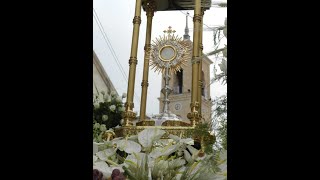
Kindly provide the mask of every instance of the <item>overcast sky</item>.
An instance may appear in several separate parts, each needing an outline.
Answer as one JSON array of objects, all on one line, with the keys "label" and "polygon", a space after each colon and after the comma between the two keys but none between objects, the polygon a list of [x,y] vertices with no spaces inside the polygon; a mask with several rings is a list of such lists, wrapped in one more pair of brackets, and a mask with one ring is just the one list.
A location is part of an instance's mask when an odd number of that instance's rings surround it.
[{"label": "overcast sky", "polygon": [[[135,0],[93,0],[93,6],[101,23],[109,41],[127,77],[129,73],[129,66],[128,62],[130,55],[133,27],[132,20],[134,16],[135,4]],[[127,92],[127,81],[123,76],[120,69],[100,31],[97,23],[95,19],[93,19],[93,48],[114,85],[120,95]],[[163,35],[163,30],[167,29],[169,25],[176,31],[176,35],[183,37],[186,18],[184,14],[180,11],[163,11],[159,12],[155,12],[153,19],[152,34],[152,40],[161,35]],[[146,30],[146,16],[144,11],[142,11],[141,18],[142,21],[140,27],[138,51],[138,62],[136,70],[134,105],[135,104],[134,110],[139,114],[141,93],[141,86],[143,67],[144,49]],[[161,84],[161,74],[155,73],[153,70],[149,69],[149,83],[147,101],[147,114],[155,114],[159,113],[159,102],[157,98],[160,96]],[[204,13],[204,24],[210,26],[223,25],[225,18],[227,15],[227,8],[212,8]],[[203,36],[204,54],[213,50],[213,31],[203,31]],[[226,93],[226,86],[223,86],[218,83],[211,84],[211,97],[213,98]],[[188,19],[189,28],[193,28],[193,22],[191,18]],[[190,30],[189,34],[192,41],[193,31]],[[211,65],[211,78],[213,74],[213,65]],[[213,56],[208,57],[214,62],[216,62]],[[188,11],[191,16],[193,16],[193,11]],[[187,11],[182,11],[186,13]]]}]

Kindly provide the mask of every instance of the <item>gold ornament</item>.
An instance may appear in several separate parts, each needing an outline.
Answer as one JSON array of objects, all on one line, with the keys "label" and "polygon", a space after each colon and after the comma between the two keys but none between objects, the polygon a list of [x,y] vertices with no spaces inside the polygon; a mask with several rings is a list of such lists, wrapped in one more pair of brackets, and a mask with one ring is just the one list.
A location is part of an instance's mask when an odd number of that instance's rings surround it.
[{"label": "gold ornament", "polygon": [[171,26],[169,26],[168,30],[163,31],[165,34],[161,36],[154,41],[153,41],[150,60],[150,67],[156,71],[157,72],[158,71],[159,73],[164,71],[167,66],[169,68],[171,73],[175,73],[181,69],[182,65],[186,66],[186,63],[191,56],[191,52],[192,47],[190,43],[186,43],[186,42],[182,40],[182,38],[175,35],[173,34],[177,31],[173,30]]}]

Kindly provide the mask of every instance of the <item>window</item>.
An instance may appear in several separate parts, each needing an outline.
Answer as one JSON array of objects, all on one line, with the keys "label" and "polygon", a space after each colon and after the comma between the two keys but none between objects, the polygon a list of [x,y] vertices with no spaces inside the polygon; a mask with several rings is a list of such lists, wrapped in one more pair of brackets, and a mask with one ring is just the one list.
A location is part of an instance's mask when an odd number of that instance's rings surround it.
[{"label": "window", "polygon": [[202,85],[201,92],[202,96],[206,97],[205,96],[205,84],[204,73],[202,70],[202,78],[201,76],[202,81]]},{"label": "window", "polygon": [[181,94],[182,93],[183,81],[183,71],[181,68],[180,72],[178,71],[176,75],[177,77],[178,92],[176,93]]}]

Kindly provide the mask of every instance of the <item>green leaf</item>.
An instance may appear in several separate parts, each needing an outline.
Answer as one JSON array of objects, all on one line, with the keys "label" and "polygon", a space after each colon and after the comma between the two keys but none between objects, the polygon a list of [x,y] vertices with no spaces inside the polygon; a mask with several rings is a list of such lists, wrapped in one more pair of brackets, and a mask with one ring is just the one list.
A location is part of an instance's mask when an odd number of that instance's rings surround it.
[{"label": "green leaf", "polygon": [[180,168],[182,166],[186,164],[186,160],[179,158],[177,159],[173,159],[173,160],[169,162],[169,168],[171,169]]},{"label": "green leaf", "polygon": [[187,147],[189,151],[190,151],[192,155],[198,154],[199,150],[189,145]]},{"label": "green leaf", "polygon": [[187,161],[188,163],[192,164],[194,161],[191,156],[189,152],[187,150],[183,150],[184,152],[184,157]]}]

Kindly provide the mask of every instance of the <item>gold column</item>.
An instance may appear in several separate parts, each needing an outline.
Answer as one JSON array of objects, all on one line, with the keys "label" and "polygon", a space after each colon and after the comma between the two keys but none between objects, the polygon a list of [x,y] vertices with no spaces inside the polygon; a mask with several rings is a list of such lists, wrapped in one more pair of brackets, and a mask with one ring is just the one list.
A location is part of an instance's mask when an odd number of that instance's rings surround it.
[{"label": "gold column", "polygon": [[199,42],[200,48],[199,46],[200,59],[198,75],[199,76],[198,93],[199,109],[199,114],[201,118],[202,116],[202,88],[203,84],[202,79],[202,68],[203,52],[203,43],[202,45],[203,37],[203,22],[204,8],[201,8],[201,17],[200,34]]},{"label": "gold column", "polygon": [[154,14],[155,8],[155,1],[153,0],[149,0],[151,1],[147,1],[146,8],[147,22],[146,35],[144,51],[145,50],[144,58],[144,62],[143,77],[141,85],[142,86],[141,97],[140,116],[140,121],[144,121],[145,120],[146,112],[147,91],[147,89],[149,84],[148,81],[149,64],[151,49],[151,41],[152,23],[152,19]]},{"label": "gold column", "polygon": [[125,111],[123,115],[124,119],[124,126],[128,126],[133,125],[131,121],[135,119],[136,115],[133,111],[134,105],[133,100],[134,90],[135,78],[137,59],[137,53],[139,34],[139,30],[141,22],[141,0],[136,0],[135,13],[135,15],[133,21],[133,32],[132,41],[131,52],[129,62],[129,67],[130,65],[129,72],[128,82],[127,95],[127,100],[125,104]]},{"label": "gold column", "polygon": [[194,25],[193,42],[193,46],[192,67],[192,86],[191,103],[190,105],[191,111],[187,116],[190,120],[191,121],[191,125],[194,126],[199,122],[200,118],[199,111],[198,113],[199,107],[198,94],[199,72],[198,74],[199,68],[200,59],[199,56],[200,35],[201,17],[201,0],[195,0],[194,18],[193,19]]}]

